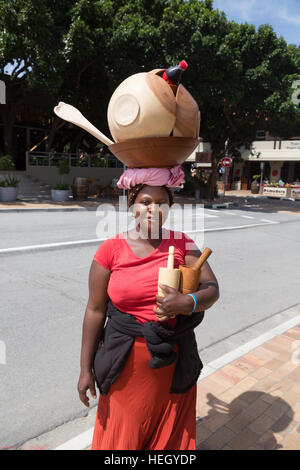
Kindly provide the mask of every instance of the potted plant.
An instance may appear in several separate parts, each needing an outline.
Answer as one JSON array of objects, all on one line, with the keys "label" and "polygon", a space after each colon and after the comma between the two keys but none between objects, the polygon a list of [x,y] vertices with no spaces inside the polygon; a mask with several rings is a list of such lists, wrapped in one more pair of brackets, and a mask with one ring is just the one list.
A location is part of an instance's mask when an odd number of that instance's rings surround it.
[{"label": "potted plant", "polygon": [[9,175],[7,175],[0,183],[0,201],[3,202],[11,202],[16,200],[17,198],[19,182],[19,179],[13,176]]},{"label": "potted plant", "polygon": [[259,192],[259,186],[258,179],[259,179],[261,175],[259,174],[260,175],[255,175],[251,178],[253,178],[253,181],[252,181],[250,189],[251,189],[251,193],[256,194],[260,193]]},{"label": "potted plant", "polygon": [[67,201],[69,198],[70,189],[69,188],[69,184],[67,184],[63,183],[63,178],[65,174],[69,174],[70,170],[68,161],[65,159],[60,161],[58,167],[58,171],[61,176],[61,182],[56,184],[52,186],[51,191],[51,199],[56,202],[60,202]]},{"label": "potted plant", "polygon": [[10,171],[15,170],[15,165],[13,161],[13,159],[10,155],[6,155],[1,157],[0,158],[0,171]]}]

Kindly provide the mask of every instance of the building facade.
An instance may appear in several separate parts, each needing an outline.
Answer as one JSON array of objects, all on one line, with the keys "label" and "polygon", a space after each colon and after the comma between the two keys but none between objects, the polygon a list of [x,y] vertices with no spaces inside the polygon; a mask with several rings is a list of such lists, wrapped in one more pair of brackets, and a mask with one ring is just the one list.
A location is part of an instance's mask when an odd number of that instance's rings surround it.
[{"label": "building facade", "polygon": [[[287,140],[282,140],[276,137],[272,137],[267,133],[258,133],[258,139],[253,142],[250,148],[240,147],[241,157],[241,162],[234,162],[232,166],[227,170],[227,188],[235,189],[239,185],[241,189],[249,189],[254,175],[262,174],[262,179],[277,182],[282,179],[285,183],[292,184],[300,180],[300,137]],[[211,145],[207,142],[201,142],[194,152],[186,161],[196,164],[194,166],[210,167],[209,164],[197,163],[197,152],[207,152],[211,151]],[[223,175],[218,174],[218,180],[223,179]]]}]

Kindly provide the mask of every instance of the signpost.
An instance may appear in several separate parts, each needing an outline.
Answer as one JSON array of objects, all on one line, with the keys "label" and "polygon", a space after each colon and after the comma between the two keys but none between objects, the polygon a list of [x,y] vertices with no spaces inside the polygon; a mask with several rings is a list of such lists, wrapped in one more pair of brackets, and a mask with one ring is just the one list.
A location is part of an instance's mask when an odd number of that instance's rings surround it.
[{"label": "signpost", "polygon": [[6,86],[4,81],[0,80],[0,104],[6,104]]},{"label": "signpost", "polygon": [[216,166],[214,161],[213,163],[212,152],[210,151],[208,152],[196,152],[196,156],[195,163],[197,163],[197,167],[201,167],[206,169],[204,170],[211,173],[211,179],[210,177],[211,182],[210,195],[211,199],[214,199],[214,194],[215,174],[215,170]]},{"label": "signpost", "polygon": [[220,171],[223,175],[224,173],[224,186],[223,199],[225,196],[225,190],[227,182],[227,173],[226,169],[231,166],[232,162],[232,159],[229,157],[224,157],[219,161],[219,165],[221,165]]},{"label": "signpost", "polygon": [[260,188],[262,188],[263,173],[265,162],[261,162],[260,165],[261,174],[260,177]]}]

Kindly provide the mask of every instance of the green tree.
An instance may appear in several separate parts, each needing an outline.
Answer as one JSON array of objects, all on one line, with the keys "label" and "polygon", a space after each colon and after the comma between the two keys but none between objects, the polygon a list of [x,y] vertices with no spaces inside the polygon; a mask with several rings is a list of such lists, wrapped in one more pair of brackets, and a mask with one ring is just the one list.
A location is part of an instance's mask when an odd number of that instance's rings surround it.
[{"label": "green tree", "polygon": [[[233,156],[238,156],[237,148],[254,140],[257,129],[267,129],[272,133],[285,137],[295,134],[299,121],[299,110],[292,102],[292,84],[299,74],[299,49],[277,37],[271,26],[265,25],[257,29],[247,23],[240,25],[227,19],[224,13],[214,9],[212,0],[65,0],[61,2],[54,0],[9,0],[0,0],[0,79],[6,80],[9,99],[7,105],[0,107],[0,115],[5,126],[5,153],[12,153],[12,126],[17,113],[26,105],[33,104],[45,117],[45,124],[48,128],[48,146],[52,147],[54,139],[56,150],[62,150],[66,144],[73,151],[77,145],[96,146],[97,140],[75,127],[67,124],[58,119],[53,112],[53,106],[59,101],[65,101],[79,108],[91,122],[104,132],[108,133],[106,113],[109,100],[116,86],[132,74],[175,64],[182,59],[187,60],[189,67],[183,76],[183,83],[199,103],[202,118],[200,135],[211,143],[216,161],[223,153],[225,142],[229,141],[229,149]],[[10,77],[2,74],[7,63],[14,63],[14,69]]]},{"label": "green tree", "polygon": [[[5,80],[7,91],[7,104],[0,107],[0,114],[4,127],[4,152],[14,154],[12,129],[18,113],[22,112],[25,107],[30,108],[33,113],[36,109],[41,114],[47,116],[51,98],[61,85],[61,77],[58,72],[63,60],[61,53],[63,45],[63,33],[68,23],[68,12],[73,0],[65,0],[61,2],[54,0],[41,0],[37,2],[33,0],[0,0],[0,79]],[[4,73],[5,69],[10,63],[11,71],[9,75]]]}]

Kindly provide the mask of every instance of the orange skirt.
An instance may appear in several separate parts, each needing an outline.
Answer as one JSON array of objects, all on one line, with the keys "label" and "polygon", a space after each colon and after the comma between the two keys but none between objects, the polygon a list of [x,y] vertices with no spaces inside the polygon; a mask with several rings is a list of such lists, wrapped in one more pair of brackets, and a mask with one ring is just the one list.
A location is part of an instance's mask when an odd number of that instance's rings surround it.
[{"label": "orange skirt", "polygon": [[94,430],[91,450],[195,450],[196,424],[196,384],[186,394],[169,394],[176,362],[169,366],[158,369],[151,369],[148,364],[150,355],[145,342],[143,338],[136,338],[133,345],[126,363],[120,375],[111,387],[108,395],[100,395]]}]

